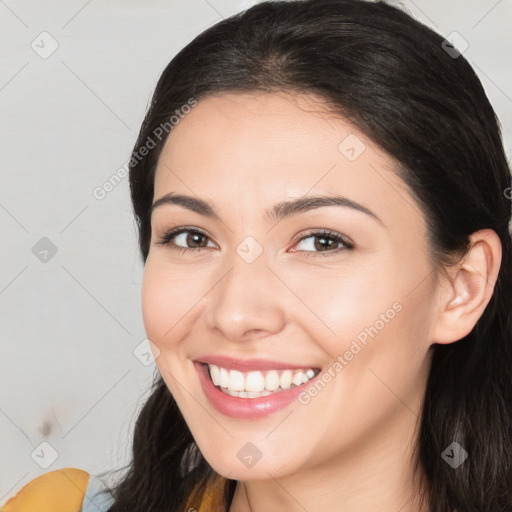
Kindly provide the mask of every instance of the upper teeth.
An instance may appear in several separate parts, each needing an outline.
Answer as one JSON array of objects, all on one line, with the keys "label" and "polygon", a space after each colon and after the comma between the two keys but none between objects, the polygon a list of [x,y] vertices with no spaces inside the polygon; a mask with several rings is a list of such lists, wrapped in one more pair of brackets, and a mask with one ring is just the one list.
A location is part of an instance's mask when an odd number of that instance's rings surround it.
[{"label": "upper teeth", "polygon": [[262,371],[253,371],[245,373],[235,370],[229,370],[212,364],[208,364],[210,376],[215,386],[219,386],[234,392],[240,392],[244,391],[251,392],[275,391],[280,388],[284,389],[288,389],[293,385],[298,386],[308,381],[315,376],[316,372],[312,369],[296,370],[285,370],[280,373],[276,370]]}]

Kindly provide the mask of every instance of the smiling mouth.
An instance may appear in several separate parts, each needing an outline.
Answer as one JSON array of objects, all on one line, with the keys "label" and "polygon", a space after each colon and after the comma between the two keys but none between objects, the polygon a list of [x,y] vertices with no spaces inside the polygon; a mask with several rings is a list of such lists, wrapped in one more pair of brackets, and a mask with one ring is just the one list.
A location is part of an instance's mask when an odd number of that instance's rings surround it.
[{"label": "smiling mouth", "polygon": [[225,394],[236,397],[243,398],[257,398],[288,390],[305,384],[315,377],[321,370],[317,368],[313,368],[274,370],[241,372],[241,371],[224,368],[217,365],[206,363],[202,364],[215,387]]}]

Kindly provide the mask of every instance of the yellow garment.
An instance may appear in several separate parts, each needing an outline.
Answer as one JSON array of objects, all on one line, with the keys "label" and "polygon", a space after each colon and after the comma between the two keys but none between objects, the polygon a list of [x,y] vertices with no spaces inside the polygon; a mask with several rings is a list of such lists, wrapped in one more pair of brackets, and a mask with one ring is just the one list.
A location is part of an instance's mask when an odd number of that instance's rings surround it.
[{"label": "yellow garment", "polygon": [[90,474],[85,471],[74,468],[64,468],[43,474],[27,483],[16,495],[9,499],[0,512],[79,512],[88,486]]},{"label": "yellow garment", "polygon": [[196,485],[186,499],[181,508],[186,512],[190,511],[201,512],[220,512],[226,510],[227,506],[226,499],[226,490],[230,484],[230,480],[214,473],[206,482],[202,482]]}]

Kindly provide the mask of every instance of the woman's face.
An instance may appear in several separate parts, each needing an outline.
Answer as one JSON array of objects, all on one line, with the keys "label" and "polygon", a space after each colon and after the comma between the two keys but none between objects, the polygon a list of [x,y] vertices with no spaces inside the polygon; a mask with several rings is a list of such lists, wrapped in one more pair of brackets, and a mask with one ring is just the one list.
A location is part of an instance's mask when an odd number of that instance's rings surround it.
[{"label": "woman's face", "polygon": [[[151,212],[152,239],[144,274],[142,300],[144,322],[160,373],[172,393],[203,455],[219,474],[241,480],[276,478],[349,459],[374,446],[389,446],[389,452],[414,433],[429,370],[433,304],[437,285],[429,253],[424,216],[403,181],[393,171],[393,161],[344,119],[327,114],[313,96],[238,93],[211,96],[199,101],[172,131],[161,154],[155,176],[154,202],[165,197]],[[162,243],[166,233],[175,228],[182,230]],[[239,396],[238,389],[254,391]],[[203,363],[215,361],[217,369]]]}]

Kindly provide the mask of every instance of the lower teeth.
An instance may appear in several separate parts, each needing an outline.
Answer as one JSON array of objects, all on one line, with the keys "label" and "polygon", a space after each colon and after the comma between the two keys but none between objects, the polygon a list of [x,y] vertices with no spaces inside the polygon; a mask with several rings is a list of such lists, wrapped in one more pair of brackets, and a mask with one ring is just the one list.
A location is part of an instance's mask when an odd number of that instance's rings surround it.
[{"label": "lower teeth", "polygon": [[[279,392],[286,391],[286,389],[280,388],[278,390],[272,391],[265,390],[261,392],[241,391],[232,391],[227,388],[223,388],[219,386],[216,386],[220,391],[231,396],[242,398],[257,398],[270,395]],[[297,387],[294,383],[287,389],[291,389]]]}]

